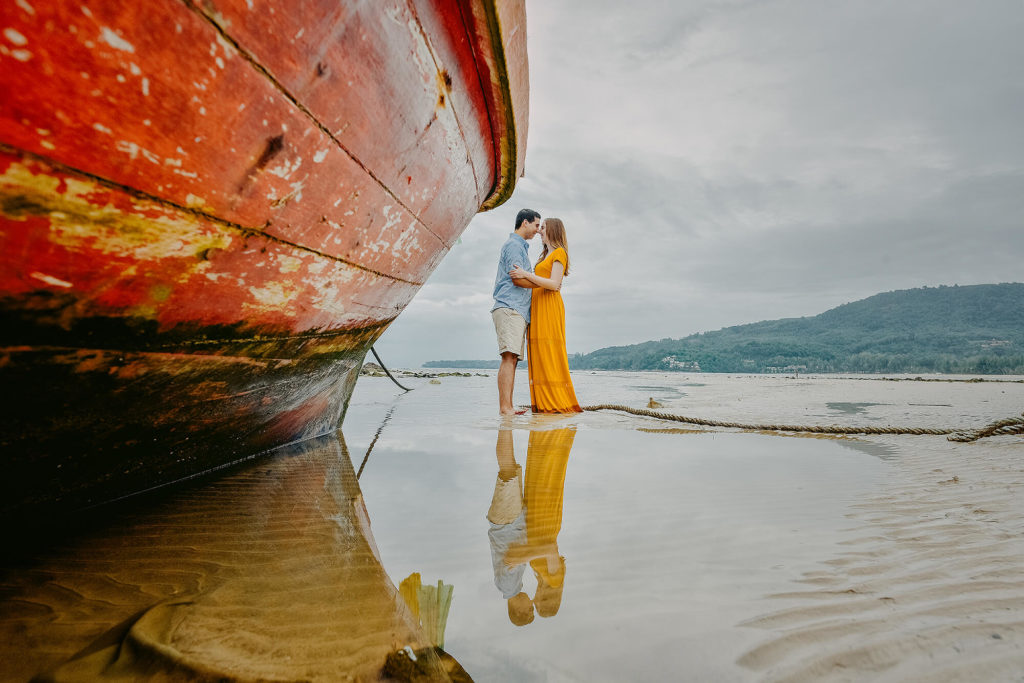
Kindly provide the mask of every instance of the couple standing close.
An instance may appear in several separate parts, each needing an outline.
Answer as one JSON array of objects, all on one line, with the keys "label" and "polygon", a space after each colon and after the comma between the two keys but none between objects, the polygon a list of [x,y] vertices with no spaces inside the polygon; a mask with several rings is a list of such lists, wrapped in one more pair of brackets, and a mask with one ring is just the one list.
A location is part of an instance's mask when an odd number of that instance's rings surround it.
[{"label": "couple standing close", "polygon": [[[512,401],[516,367],[524,352],[524,336],[529,350],[528,363],[532,412],[549,413],[581,412],[570,377],[566,350],[564,305],[560,293],[563,278],[569,274],[569,258],[564,226],[560,219],[550,217],[542,222],[539,212],[524,208],[517,214],[514,231],[501,249],[494,289],[494,304],[492,311],[501,359],[498,375],[499,407],[502,415],[522,414],[526,411],[516,411]],[[529,268],[528,241],[540,233],[543,249],[536,266]]]}]

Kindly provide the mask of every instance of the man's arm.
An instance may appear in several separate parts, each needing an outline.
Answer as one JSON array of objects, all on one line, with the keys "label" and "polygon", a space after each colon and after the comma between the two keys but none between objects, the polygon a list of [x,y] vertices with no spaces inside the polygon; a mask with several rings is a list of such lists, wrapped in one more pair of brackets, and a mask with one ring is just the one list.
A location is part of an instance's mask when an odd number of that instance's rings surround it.
[{"label": "man's arm", "polygon": [[563,278],[564,267],[563,263],[559,261],[554,261],[552,268],[551,278],[544,278],[522,269],[514,269],[510,272],[510,276],[515,284],[517,278],[527,280],[535,288],[543,288],[559,292]]},{"label": "man's arm", "polygon": [[532,289],[540,286],[525,278],[510,277],[513,284],[514,285],[521,288],[527,288]]}]

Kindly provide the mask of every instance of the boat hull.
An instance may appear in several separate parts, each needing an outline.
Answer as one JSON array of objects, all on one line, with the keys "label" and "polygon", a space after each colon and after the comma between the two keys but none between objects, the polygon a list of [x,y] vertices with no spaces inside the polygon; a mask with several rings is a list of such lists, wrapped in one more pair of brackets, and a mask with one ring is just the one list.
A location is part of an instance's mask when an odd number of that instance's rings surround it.
[{"label": "boat hull", "polygon": [[19,1],[0,8],[6,28],[0,54],[0,378],[4,390],[0,438],[7,470],[1,506],[5,516],[51,514],[161,486],[339,426],[365,353],[415,295],[476,212],[506,200],[522,170],[526,124],[526,59],[523,3],[422,0],[375,2],[208,0],[202,3],[171,1],[136,4]]}]

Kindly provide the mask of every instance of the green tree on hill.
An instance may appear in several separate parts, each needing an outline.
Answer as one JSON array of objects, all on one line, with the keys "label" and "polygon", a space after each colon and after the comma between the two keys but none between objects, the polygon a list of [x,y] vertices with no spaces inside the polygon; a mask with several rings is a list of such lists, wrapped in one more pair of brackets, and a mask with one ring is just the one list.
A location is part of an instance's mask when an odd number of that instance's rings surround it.
[{"label": "green tree on hill", "polygon": [[810,372],[929,372],[996,374],[1024,374],[1024,283],[1007,283],[995,285],[945,286],[887,292],[836,307],[817,316],[758,322],[690,336],[601,349],[588,354],[574,354],[571,366],[577,369],[668,370],[699,368],[711,372],[768,372],[789,367],[801,367]]}]

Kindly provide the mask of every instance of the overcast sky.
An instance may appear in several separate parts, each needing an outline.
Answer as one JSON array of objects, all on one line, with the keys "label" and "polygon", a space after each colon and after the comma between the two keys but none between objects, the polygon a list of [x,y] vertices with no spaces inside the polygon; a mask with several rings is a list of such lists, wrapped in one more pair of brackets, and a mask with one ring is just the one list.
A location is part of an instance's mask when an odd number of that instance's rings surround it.
[{"label": "overcast sky", "polygon": [[1021,281],[1024,258],[1024,3],[1020,0],[887,0],[878,3],[837,0],[630,0],[527,0],[531,101],[526,173],[506,205],[478,216],[406,310],[376,345],[388,366],[417,367],[427,360],[498,358],[489,310],[498,253],[521,207],[565,220],[573,271],[563,285],[570,354],[783,317],[807,316],[884,291],[924,286]]}]

